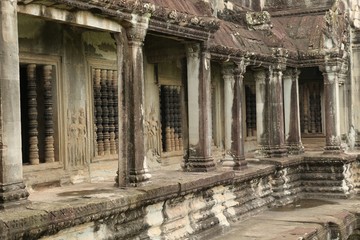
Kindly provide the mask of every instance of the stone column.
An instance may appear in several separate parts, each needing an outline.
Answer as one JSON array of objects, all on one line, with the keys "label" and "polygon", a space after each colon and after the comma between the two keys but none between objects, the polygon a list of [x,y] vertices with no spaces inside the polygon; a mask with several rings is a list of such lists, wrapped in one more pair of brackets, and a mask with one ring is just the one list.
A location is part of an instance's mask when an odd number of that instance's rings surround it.
[{"label": "stone column", "polygon": [[268,97],[268,84],[266,80],[267,76],[266,72],[264,68],[253,68],[255,83],[256,81],[256,118],[257,138],[257,142],[259,146],[258,154],[262,156],[268,156],[269,150],[269,121],[267,101]]},{"label": "stone column", "polygon": [[123,74],[124,66],[124,55],[128,53],[125,51],[127,38],[125,28],[122,33],[117,33],[113,35],[116,41],[117,49],[117,73],[114,77],[114,102],[118,101],[117,102],[117,108],[115,108],[115,138],[118,140],[115,144],[117,148],[118,156],[118,168],[117,175],[115,180],[119,187],[125,187],[127,184],[127,166],[126,157],[127,153],[126,149],[127,137],[126,139],[127,134],[124,128],[126,121],[123,116],[125,116],[124,107],[123,109],[125,99],[124,96]]},{"label": "stone column", "polygon": [[148,24],[148,19],[139,17],[138,22],[127,29],[128,47],[128,57],[129,75],[125,78],[126,106],[126,114],[128,118],[126,127],[128,132],[126,142],[127,140],[127,154],[129,174],[128,178],[131,186],[138,186],[149,180],[151,176],[148,172],[145,160],[146,160],[144,131],[145,121],[144,123],[145,113],[144,108],[145,104],[144,89],[145,84],[144,79],[143,45],[147,30]]},{"label": "stone column", "polygon": [[215,166],[212,156],[211,148],[212,134],[211,101],[211,86],[210,63],[210,54],[203,44],[190,44],[186,46],[187,55],[188,105],[188,119],[189,142],[188,157],[185,161],[185,169],[189,171],[198,171],[202,172],[214,170]]},{"label": "stone column", "polygon": [[285,131],[285,137],[287,148],[289,154],[300,154],[304,152],[303,146],[301,140],[300,122],[299,101],[298,79],[300,72],[298,69],[287,69],[284,74],[283,78],[284,86],[284,109]]},{"label": "stone column", "polygon": [[287,150],[285,146],[284,129],[284,119],[283,96],[283,86],[282,82],[283,70],[285,70],[284,57],[284,49],[276,49],[275,51],[276,63],[270,67],[269,94],[269,117],[271,125],[270,126],[270,135],[269,139],[270,155],[273,157],[281,157],[287,155]]},{"label": "stone column", "polygon": [[223,167],[228,168],[232,168],[234,164],[233,158],[231,154],[232,128],[233,118],[232,113],[232,109],[234,97],[234,81],[235,83],[234,74],[234,66],[231,62],[231,64],[223,64],[222,69],[222,74],[224,82],[224,139],[225,155],[223,159]]},{"label": "stone column", "polygon": [[244,92],[245,94],[243,80],[244,76],[243,75],[246,70],[246,65],[243,59],[237,66],[234,73],[235,82],[234,85],[234,94],[232,108],[232,119],[231,150],[234,161],[233,170],[239,170],[246,167],[244,148],[243,123],[244,125],[243,118],[243,103],[244,105],[243,96]]},{"label": "stone column", "polygon": [[0,55],[0,108],[0,209],[8,208],[22,204],[27,202],[28,193],[23,182],[22,161],[21,130],[20,101],[20,85],[18,47],[17,9],[17,0],[2,0],[0,3],[0,44],[1,48]]},{"label": "stone column", "polygon": [[326,133],[326,145],[324,149],[324,154],[335,154],[343,152],[341,147],[340,130],[339,100],[339,73],[341,69],[338,63],[326,63],[325,66],[320,67],[321,72],[322,71],[324,79],[324,98],[326,126],[325,125]]}]

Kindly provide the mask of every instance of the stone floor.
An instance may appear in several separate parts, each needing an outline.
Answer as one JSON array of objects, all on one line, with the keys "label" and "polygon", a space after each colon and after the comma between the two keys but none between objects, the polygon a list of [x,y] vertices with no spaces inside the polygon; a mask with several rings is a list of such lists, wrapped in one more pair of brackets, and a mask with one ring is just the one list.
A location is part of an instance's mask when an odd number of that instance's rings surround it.
[{"label": "stone floor", "polygon": [[[356,214],[360,215],[360,197],[355,199],[306,200],[302,200],[291,205],[274,209],[269,209],[244,221],[233,223],[230,227],[225,229],[217,235],[213,235],[213,239],[217,240],[224,239],[232,240],[236,239],[245,240],[300,240],[329,239],[333,240],[338,239],[346,239],[335,234],[345,234],[340,231],[331,233],[333,238],[326,237],[333,223],[337,226],[351,226],[346,221],[357,221],[353,216]],[[179,167],[170,167],[161,171],[153,172],[152,183],[140,189],[132,188],[121,189],[114,187],[114,177],[116,173],[117,162],[92,164],[90,171],[94,177],[91,178],[92,182],[60,187],[39,189],[32,191],[30,195],[29,200],[33,203],[48,205],[74,204],[73,201],[80,202],[84,202],[104,198],[111,199],[116,195],[128,196],[141,194],[142,191],[150,192],[155,189],[159,189],[166,185],[174,185],[181,184],[181,186],[192,188],[206,178],[210,180],[217,181],[221,178],[227,178],[226,173],[219,171],[212,173],[183,173]],[[263,171],[273,166],[262,164],[256,164],[256,159],[251,159],[248,169],[244,170],[239,174],[244,176],[259,171]],[[31,204],[27,209],[31,209]]]},{"label": "stone floor", "polygon": [[[288,206],[274,209],[269,209],[244,221],[234,223],[229,229],[224,229],[223,233],[211,239],[218,240],[224,239],[231,240],[289,240],[322,239],[340,240],[348,238],[346,231],[351,229],[351,222],[355,223],[357,220],[353,217],[360,212],[360,198],[355,199],[336,199],[326,200],[316,199],[302,200]],[[327,231],[332,225],[341,226],[343,233],[340,231]],[[351,238],[354,239],[360,239],[360,238]]]}]

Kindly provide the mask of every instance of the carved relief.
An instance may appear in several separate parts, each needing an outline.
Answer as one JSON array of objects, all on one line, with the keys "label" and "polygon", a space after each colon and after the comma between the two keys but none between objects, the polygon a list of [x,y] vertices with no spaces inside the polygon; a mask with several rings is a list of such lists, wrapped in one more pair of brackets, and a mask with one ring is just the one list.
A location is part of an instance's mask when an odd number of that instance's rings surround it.
[{"label": "carved relief", "polygon": [[84,109],[80,109],[78,112],[74,111],[68,111],[68,119],[69,123],[68,128],[68,154],[69,164],[72,166],[84,165],[86,162],[86,137],[87,133],[86,128],[86,122],[85,113]]},{"label": "carved relief", "polygon": [[154,156],[159,157],[161,153],[162,149],[160,129],[160,124],[158,120],[156,119],[155,114],[154,108],[152,106],[152,109],[149,114],[148,119],[145,123],[147,138],[147,149],[151,151],[153,155]]}]

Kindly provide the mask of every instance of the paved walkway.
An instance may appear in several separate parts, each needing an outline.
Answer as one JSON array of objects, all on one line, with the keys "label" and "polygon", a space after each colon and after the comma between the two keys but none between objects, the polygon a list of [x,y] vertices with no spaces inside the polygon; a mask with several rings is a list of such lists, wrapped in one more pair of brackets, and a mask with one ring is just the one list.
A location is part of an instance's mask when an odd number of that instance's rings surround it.
[{"label": "paved walkway", "polygon": [[[328,239],[337,240],[346,240],[353,231],[356,226],[356,219],[355,214],[360,213],[360,199],[350,199],[344,200],[335,199],[333,200],[302,200],[294,204],[280,208],[267,210],[242,222],[237,222],[227,229],[219,236],[212,238],[212,240],[219,240],[221,239],[232,240],[314,240]],[[360,239],[359,236],[350,239]]]}]

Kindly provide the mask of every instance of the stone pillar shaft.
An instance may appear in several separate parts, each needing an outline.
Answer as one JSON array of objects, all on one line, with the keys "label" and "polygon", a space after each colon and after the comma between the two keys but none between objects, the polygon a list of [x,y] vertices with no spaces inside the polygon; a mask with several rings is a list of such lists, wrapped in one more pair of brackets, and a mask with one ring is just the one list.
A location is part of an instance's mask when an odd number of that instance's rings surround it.
[{"label": "stone pillar shaft", "polygon": [[234,74],[234,65],[232,64],[224,64],[223,67],[222,72],[224,83],[224,139],[225,155],[223,161],[223,167],[229,166],[233,167],[233,159],[231,155],[231,144],[232,138],[231,140],[232,123],[233,119],[232,118],[232,108],[234,96],[234,81],[235,83]]},{"label": "stone pillar shaft", "polygon": [[0,209],[16,206],[26,202],[28,195],[23,182],[22,161],[21,132],[20,101],[20,85],[18,47],[17,9],[17,0],[2,0],[0,3],[0,43],[1,48],[0,57],[0,98],[1,103],[0,108]]},{"label": "stone pillar shaft", "polygon": [[254,77],[256,85],[256,128],[258,148],[258,154],[261,156],[268,156],[269,148],[269,125],[268,106],[269,90],[268,92],[269,85],[267,81],[266,71],[262,67],[257,69],[253,69],[254,73]]},{"label": "stone pillar shaft", "polygon": [[235,70],[234,75],[235,80],[234,87],[234,93],[232,109],[232,137],[231,135],[232,143],[232,155],[234,159],[234,169],[237,170],[246,167],[244,148],[243,123],[243,106],[244,102],[242,97],[245,92],[244,90],[243,75],[246,70],[246,66],[244,62],[245,61],[241,61]]},{"label": "stone pillar shaft", "polygon": [[127,93],[127,107],[128,123],[127,127],[130,132],[127,137],[127,155],[129,167],[129,181],[132,186],[136,186],[141,185],[148,180],[152,176],[148,173],[145,161],[145,157],[144,122],[145,113],[144,108],[144,75],[143,54],[143,50],[142,48],[146,33],[147,27],[147,23],[136,24],[127,30],[129,58],[129,75],[126,79],[125,85]]},{"label": "stone pillar shaft", "polygon": [[271,156],[278,157],[285,156],[287,152],[285,147],[284,132],[284,123],[283,100],[283,96],[282,75],[283,77],[282,69],[276,67],[272,69],[271,68],[269,86],[270,91],[269,96],[269,104],[270,124],[271,122],[270,131],[269,144]]},{"label": "stone pillar shaft", "polygon": [[300,71],[296,69],[289,69],[285,71],[283,82],[284,80],[284,108],[285,130],[285,136],[287,148],[289,154],[298,154],[303,153],[303,148],[301,140],[300,122],[299,101],[298,78]]},{"label": "stone pillar shaft", "polygon": [[324,102],[325,106],[326,132],[326,145],[323,153],[341,153],[342,151],[341,147],[340,130],[339,100],[339,87],[338,77],[340,68],[337,64],[331,65],[330,64],[320,69],[323,73],[324,81]]},{"label": "stone pillar shaft", "polygon": [[210,53],[205,49],[200,49],[200,44],[190,44],[186,46],[187,50],[188,91],[188,99],[189,107],[188,105],[189,129],[189,146],[188,159],[185,160],[185,168],[189,171],[209,171],[214,169],[215,165],[212,156],[211,148],[212,134],[211,101],[211,86],[210,63]]},{"label": "stone pillar shaft", "polygon": [[267,107],[268,99],[268,84],[266,81],[266,73],[265,69],[254,69],[254,77],[256,84],[256,116],[257,138],[257,142],[259,146],[258,154],[262,156],[268,156],[269,136],[269,128],[268,121],[269,123],[268,110],[268,105]]}]

